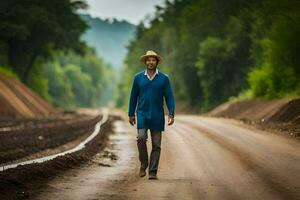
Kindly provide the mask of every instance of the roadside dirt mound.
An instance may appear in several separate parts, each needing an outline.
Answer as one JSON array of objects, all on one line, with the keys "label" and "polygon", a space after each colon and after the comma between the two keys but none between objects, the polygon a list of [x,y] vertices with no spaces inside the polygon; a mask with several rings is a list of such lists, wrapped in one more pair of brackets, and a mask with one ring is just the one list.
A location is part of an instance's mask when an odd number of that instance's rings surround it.
[{"label": "roadside dirt mound", "polygon": [[296,123],[300,124],[300,99],[296,99],[290,101],[282,107],[281,108],[280,110],[273,115],[270,119],[272,121],[289,122]]},{"label": "roadside dirt mound", "polygon": [[48,116],[52,114],[59,113],[54,108],[35,93],[19,81],[15,79],[7,77],[1,74],[0,75],[0,116],[3,117],[41,117]]},{"label": "roadside dirt mound", "polygon": [[[268,101],[266,100],[261,100],[255,99],[257,100],[250,100],[238,102],[227,102],[217,107],[206,115],[211,116],[222,117],[235,118],[245,120],[268,120],[270,119],[285,107],[289,105],[290,100],[288,99],[280,99]],[[299,110],[298,112],[298,116],[300,114]],[[290,111],[286,109],[287,113],[288,112]],[[284,112],[285,111],[283,111],[282,116]]]},{"label": "roadside dirt mound", "polygon": [[274,132],[286,134],[291,136],[300,137],[300,99],[280,99],[276,100],[269,101],[263,100],[250,100],[239,102],[227,102],[217,107],[205,115],[216,117],[225,117],[243,120],[244,122],[252,124],[259,128],[270,130]]}]

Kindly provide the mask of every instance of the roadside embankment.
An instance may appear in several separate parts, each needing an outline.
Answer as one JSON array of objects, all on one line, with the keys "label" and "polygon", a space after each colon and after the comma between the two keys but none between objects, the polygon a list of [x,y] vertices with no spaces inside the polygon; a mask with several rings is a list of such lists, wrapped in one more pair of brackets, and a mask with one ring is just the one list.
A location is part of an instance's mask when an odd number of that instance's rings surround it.
[{"label": "roadside embankment", "polygon": [[269,129],[279,133],[283,133],[295,137],[300,137],[300,99],[289,99],[265,100],[260,100],[256,99],[254,100],[250,100],[235,102],[227,102],[217,107],[204,115],[216,117],[232,118],[241,120],[255,125],[263,129]]}]

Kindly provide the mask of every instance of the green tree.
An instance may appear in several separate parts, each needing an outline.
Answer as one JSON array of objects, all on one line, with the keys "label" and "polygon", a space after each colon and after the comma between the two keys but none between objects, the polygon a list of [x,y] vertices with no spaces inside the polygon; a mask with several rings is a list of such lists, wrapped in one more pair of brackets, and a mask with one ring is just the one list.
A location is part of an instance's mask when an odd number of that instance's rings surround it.
[{"label": "green tree", "polygon": [[[296,0],[287,1],[275,0],[265,0],[261,1],[255,0],[246,1],[242,0],[231,0],[227,1],[219,0],[214,1],[206,0],[177,0],[173,1],[166,1],[164,6],[156,8],[156,12],[150,21],[150,25],[145,27],[142,22],[138,28],[136,38],[128,47],[129,52],[124,67],[124,76],[119,86],[120,94],[129,94],[131,79],[135,72],[143,68],[137,59],[148,49],[154,49],[165,58],[164,63],[159,66],[164,71],[170,73],[173,78],[173,82],[176,100],[187,102],[192,107],[201,108],[198,110],[207,110],[248,89],[247,94],[253,94],[258,97],[263,96],[273,98],[291,94],[299,95],[299,61],[297,57],[299,50],[299,18],[300,2]],[[118,105],[125,106],[129,99],[119,98]]]},{"label": "green tree", "polygon": [[0,50],[0,54],[4,55],[0,61],[4,62],[4,65],[8,65],[14,69],[14,70],[24,82],[26,82],[31,69],[32,69],[36,60],[40,57],[47,60],[51,54],[48,50],[53,49],[72,49],[80,51],[83,45],[79,38],[86,28],[86,25],[75,12],[79,8],[83,8],[87,5],[82,1],[60,0],[47,1],[31,0],[11,0],[9,1],[1,1],[0,4]]},{"label": "green tree", "polygon": [[71,51],[67,52],[59,51],[53,52],[52,61],[49,61],[41,67],[45,70],[44,77],[48,82],[48,91],[50,98],[48,98],[53,104],[63,108],[71,108],[83,106],[86,107],[94,107],[106,105],[112,97],[114,81],[112,67],[105,63],[102,58],[97,57],[95,52],[93,49],[86,47],[84,51],[84,55],[79,55],[76,53]]},{"label": "green tree", "polygon": [[56,61],[55,61],[51,63],[49,62],[44,65],[44,67],[46,72],[45,73],[48,80],[48,90],[49,98],[48,100],[58,107],[69,108],[73,108],[75,105],[75,98],[74,94],[72,90],[72,83],[69,78],[66,74],[62,67],[60,63]]},{"label": "green tree", "polygon": [[252,35],[253,41],[252,56],[255,62],[255,67],[249,74],[248,81],[249,79],[250,88],[256,97],[277,98],[290,95],[296,96],[300,96],[300,86],[299,82],[300,72],[300,62],[298,58],[300,47],[300,41],[299,37],[300,31],[300,15],[299,11],[300,7],[300,2],[295,0],[289,1],[265,1],[263,5],[259,8],[255,17],[254,27]]}]

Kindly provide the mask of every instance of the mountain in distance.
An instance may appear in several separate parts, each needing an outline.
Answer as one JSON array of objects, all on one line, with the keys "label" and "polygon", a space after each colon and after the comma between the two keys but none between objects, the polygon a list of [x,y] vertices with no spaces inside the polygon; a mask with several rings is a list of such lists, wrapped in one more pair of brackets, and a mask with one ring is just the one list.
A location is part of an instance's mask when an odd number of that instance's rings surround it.
[{"label": "mountain in distance", "polygon": [[88,25],[89,29],[83,34],[82,39],[84,41],[90,46],[95,48],[98,56],[103,57],[104,61],[112,65],[114,69],[119,69],[122,67],[123,61],[127,53],[127,49],[126,48],[130,41],[134,39],[136,30],[136,26],[124,20],[118,21],[120,20],[114,19],[111,20],[107,19],[94,18],[91,16],[86,14],[82,14],[81,17]]}]

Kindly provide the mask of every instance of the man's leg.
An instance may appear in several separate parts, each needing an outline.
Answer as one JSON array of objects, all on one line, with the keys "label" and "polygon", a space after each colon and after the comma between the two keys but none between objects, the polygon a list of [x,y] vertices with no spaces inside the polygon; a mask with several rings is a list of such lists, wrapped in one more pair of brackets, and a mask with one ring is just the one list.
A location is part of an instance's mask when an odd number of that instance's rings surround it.
[{"label": "man's leg", "polygon": [[156,175],[157,173],[159,163],[161,148],[161,140],[162,132],[160,131],[152,131],[151,129],[151,133],[152,149],[150,159],[149,171],[149,175]]},{"label": "man's leg", "polygon": [[[147,129],[138,129],[137,142],[138,149],[139,153],[139,158],[141,165],[140,170],[146,171],[145,170],[147,169],[148,165],[148,156],[147,147],[146,143],[148,138],[147,133]],[[139,174],[142,176],[144,175]]]}]

